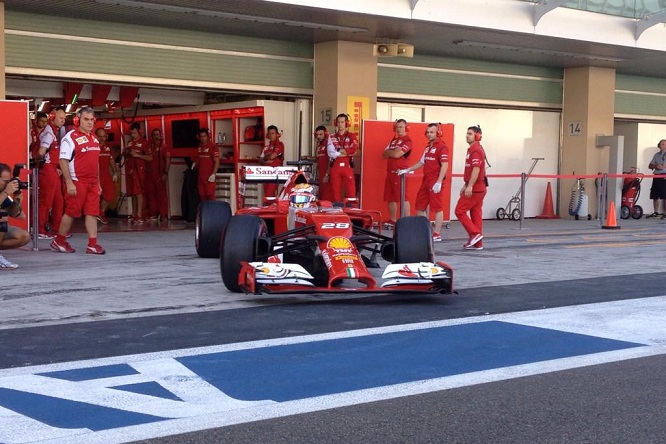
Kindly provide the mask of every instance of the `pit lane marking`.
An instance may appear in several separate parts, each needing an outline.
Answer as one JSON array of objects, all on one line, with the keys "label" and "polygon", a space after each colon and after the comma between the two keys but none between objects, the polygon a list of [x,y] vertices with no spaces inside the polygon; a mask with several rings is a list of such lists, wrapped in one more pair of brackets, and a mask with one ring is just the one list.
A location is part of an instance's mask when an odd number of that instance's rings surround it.
[{"label": "pit lane marking", "polygon": [[[59,443],[105,443],[124,442],[375,401],[632,358],[666,353],[666,296],[527,312],[296,337],[173,351],[4,370],[0,371],[0,442],[8,444],[32,442]],[[497,359],[514,353],[518,359],[492,363],[486,358],[493,350],[485,338],[483,359],[454,359],[463,353],[451,354],[455,369],[447,374],[410,373],[420,366],[415,360],[403,365],[395,365],[400,377],[385,372],[378,375],[394,380],[380,383],[358,383],[352,377],[358,375],[374,380],[375,375],[368,374],[377,363],[374,354],[414,348],[412,344],[430,345],[426,340],[432,332],[440,347],[425,350],[424,356],[443,352],[446,347],[460,347],[487,337],[498,338],[508,334],[513,339],[503,346],[500,339]],[[241,386],[233,375],[204,365],[219,359],[239,375],[258,366],[252,360],[271,366],[263,376],[275,374],[277,380],[258,380],[255,374]],[[333,384],[325,377],[326,365],[340,365],[351,365],[349,385]],[[288,381],[273,364],[285,365],[283,357],[293,362],[282,369],[292,375],[300,368],[303,373],[295,378],[289,391],[280,389]],[[535,336],[540,348],[527,344],[529,350],[539,349],[548,353],[538,357],[525,353],[518,342]],[[39,419],[46,409],[61,415],[60,421],[69,421],[66,428]],[[354,359],[367,362],[371,366],[361,371]],[[322,379],[322,385],[311,385],[311,374]],[[16,413],[22,408],[33,411],[31,415]],[[457,334],[461,343],[446,341]],[[317,359],[320,365],[307,367]]]},{"label": "pit lane marking", "polygon": [[640,246],[645,246],[660,245],[665,243],[662,241],[631,241],[627,242],[596,242],[598,243],[591,242],[582,244],[572,245],[565,245],[564,248],[572,249],[579,248],[622,248]]}]

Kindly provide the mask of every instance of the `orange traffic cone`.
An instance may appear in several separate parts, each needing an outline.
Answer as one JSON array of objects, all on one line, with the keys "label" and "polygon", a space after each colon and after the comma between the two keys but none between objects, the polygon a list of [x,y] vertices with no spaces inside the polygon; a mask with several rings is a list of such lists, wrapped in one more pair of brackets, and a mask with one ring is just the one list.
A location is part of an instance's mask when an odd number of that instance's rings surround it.
[{"label": "orange traffic cone", "polygon": [[620,229],[621,227],[617,225],[616,216],[615,206],[613,201],[611,201],[609,207],[607,216],[606,220],[606,224],[602,226],[602,229]]},{"label": "orange traffic cone", "polygon": [[554,213],[553,199],[552,196],[551,184],[552,183],[548,182],[544,204],[542,214],[536,216],[537,219],[557,219],[560,217]]}]

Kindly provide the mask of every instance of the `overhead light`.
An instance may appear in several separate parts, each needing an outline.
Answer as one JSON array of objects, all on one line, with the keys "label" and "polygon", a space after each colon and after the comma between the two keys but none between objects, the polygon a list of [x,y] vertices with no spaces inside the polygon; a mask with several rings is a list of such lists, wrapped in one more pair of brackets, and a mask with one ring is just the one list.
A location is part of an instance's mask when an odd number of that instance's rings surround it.
[{"label": "overhead light", "polygon": [[400,43],[378,43],[373,46],[373,55],[377,57],[413,57],[414,51],[413,45],[406,44]]},{"label": "overhead light", "polygon": [[323,23],[318,23],[306,21],[299,21],[252,15],[230,13],[219,11],[160,4],[156,4],[135,0],[95,0],[96,3],[118,6],[123,6],[141,8],[150,10],[174,12],[179,13],[238,20],[306,28],[333,31],[355,33],[368,32],[367,28],[334,25]]},{"label": "overhead light", "polygon": [[598,61],[613,62],[621,62],[627,60],[622,58],[611,57],[587,54],[561,51],[535,48],[513,46],[482,42],[460,40],[458,41],[452,41],[454,45],[468,47],[476,47],[495,50],[502,50],[516,52],[536,54],[581,59]]}]

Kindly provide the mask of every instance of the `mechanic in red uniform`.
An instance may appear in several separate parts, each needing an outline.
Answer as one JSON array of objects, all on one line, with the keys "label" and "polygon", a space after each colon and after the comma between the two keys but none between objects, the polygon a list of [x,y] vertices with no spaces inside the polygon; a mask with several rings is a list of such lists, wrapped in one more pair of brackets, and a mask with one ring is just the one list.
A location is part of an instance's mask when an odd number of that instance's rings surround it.
[{"label": "mechanic in red uniform", "polygon": [[[388,224],[395,225],[398,215],[398,202],[400,202],[400,188],[401,180],[398,171],[409,167],[408,158],[412,148],[412,143],[411,139],[407,134],[407,123],[405,119],[397,119],[394,124],[395,135],[383,152],[382,158],[387,160],[387,171],[384,188],[384,200],[388,202],[389,218]],[[409,201],[405,200],[404,205],[404,215],[410,215],[410,206]],[[407,186],[405,181],[405,195],[407,192]]]},{"label": "mechanic in red uniform", "polygon": [[39,141],[38,160],[43,160],[45,164],[39,169],[38,212],[38,239],[52,239],[53,235],[47,232],[46,225],[51,214],[51,228],[54,233],[59,231],[64,205],[63,191],[59,161],[60,147],[58,135],[61,127],[64,125],[66,116],[65,109],[57,108],[48,115],[48,122],[39,135]]},{"label": "mechanic in red uniform", "polygon": [[198,134],[199,143],[198,150],[198,159],[196,163],[196,168],[198,168],[197,185],[200,201],[215,200],[215,185],[216,179],[215,175],[219,167],[220,160],[219,149],[210,138],[210,133],[208,128],[200,128]]},{"label": "mechanic in red uniform", "polygon": [[328,201],[332,200],[330,189],[329,171],[330,165],[327,150],[328,139],[329,137],[327,129],[324,125],[320,125],[315,130],[314,134],[317,145],[316,155],[317,161],[317,168],[319,183],[319,199]]},{"label": "mechanic in red uniform", "polygon": [[99,213],[100,184],[99,179],[99,158],[100,150],[99,143],[93,132],[95,121],[94,110],[90,107],[84,107],[77,112],[78,128],[71,131],[61,141],[60,164],[66,189],[65,204],[65,210],[58,234],[51,244],[52,249],[64,253],[74,253],[75,251],[67,241],[66,236],[70,229],[74,219],[80,217],[82,213],[85,217],[85,226],[88,236],[87,254],[105,254],[105,250],[97,243],[97,217]]},{"label": "mechanic in red uniform", "polygon": [[[284,155],[284,144],[279,140],[281,135],[276,125],[271,125],[267,127],[266,136],[269,142],[265,145],[259,158],[259,162],[263,165],[276,167],[283,165]],[[278,183],[264,183],[264,198],[275,197],[277,193]]]},{"label": "mechanic in red uniform", "polygon": [[31,137],[30,150],[30,158],[37,160],[40,145],[39,136],[41,132],[47,125],[49,121],[48,116],[45,112],[39,111],[36,114],[35,119],[31,128],[30,137]]},{"label": "mechanic in red uniform", "polygon": [[433,241],[438,242],[442,240],[441,235],[441,229],[443,222],[443,216],[442,187],[448,168],[449,151],[445,143],[440,139],[441,135],[440,123],[430,123],[426,130],[426,136],[429,141],[419,162],[405,169],[399,170],[398,174],[405,174],[422,167],[424,168],[422,183],[417,194],[415,205],[418,215],[427,216],[427,210],[429,205],[431,211],[435,212],[435,225],[433,234]]},{"label": "mechanic in red uniform", "polygon": [[353,158],[358,148],[358,141],[356,135],[348,131],[350,120],[347,114],[342,113],[336,116],[335,122],[336,126],[336,132],[330,135],[327,147],[327,151],[330,161],[329,183],[333,202],[338,203],[342,203],[342,186],[344,186],[345,194],[346,198],[356,198],[356,191],[353,166]]},{"label": "mechanic in red uniform", "polygon": [[157,220],[161,219],[165,221],[168,217],[168,196],[167,192],[168,182],[168,170],[170,169],[171,157],[171,153],[169,147],[163,142],[164,138],[161,130],[156,128],[151,133],[151,140],[150,149],[152,156],[148,171],[147,184],[148,191],[147,195],[148,207],[151,215],[151,219]]},{"label": "mechanic in red uniform", "polygon": [[467,250],[482,250],[483,228],[482,210],[483,200],[487,191],[487,183],[485,167],[486,161],[485,151],[480,143],[482,136],[482,129],[478,125],[469,127],[466,134],[466,142],[470,145],[466,155],[464,174],[464,184],[460,192],[460,196],[455,209],[455,214],[469,235],[468,241],[463,247]]},{"label": "mechanic in red uniform", "polygon": [[146,220],[143,215],[145,190],[146,170],[146,164],[150,161],[152,157],[149,152],[149,143],[141,134],[140,130],[141,126],[137,121],[130,125],[130,132],[131,140],[126,146],[125,151],[127,158],[125,166],[126,170],[126,189],[127,195],[131,196],[132,208],[132,214],[129,221],[142,225]]},{"label": "mechanic in red uniform", "polygon": [[99,161],[99,175],[101,191],[99,215],[97,217],[98,221],[105,225],[109,223],[105,215],[105,212],[110,202],[114,201],[116,197],[116,183],[119,177],[118,168],[113,158],[111,148],[107,143],[107,131],[103,128],[98,128],[95,132],[100,148]]}]

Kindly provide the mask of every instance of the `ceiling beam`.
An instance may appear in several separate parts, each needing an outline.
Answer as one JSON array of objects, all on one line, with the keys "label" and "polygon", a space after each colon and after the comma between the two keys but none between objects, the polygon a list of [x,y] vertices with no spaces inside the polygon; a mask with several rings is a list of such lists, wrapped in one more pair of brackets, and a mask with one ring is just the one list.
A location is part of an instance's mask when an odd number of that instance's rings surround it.
[{"label": "ceiling beam", "polygon": [[549,12],[567,3],[568,0],[539,0],[535,3],[534,14],[534,26],[536,26],[542,17]]},{"label": "ceiling beam", "polygon": [[666,10],[662,10],[652,14],[651,14],[641,19],[636,22],[635,39],[638,40],[644,31],[658,24],[666,21]]}]

